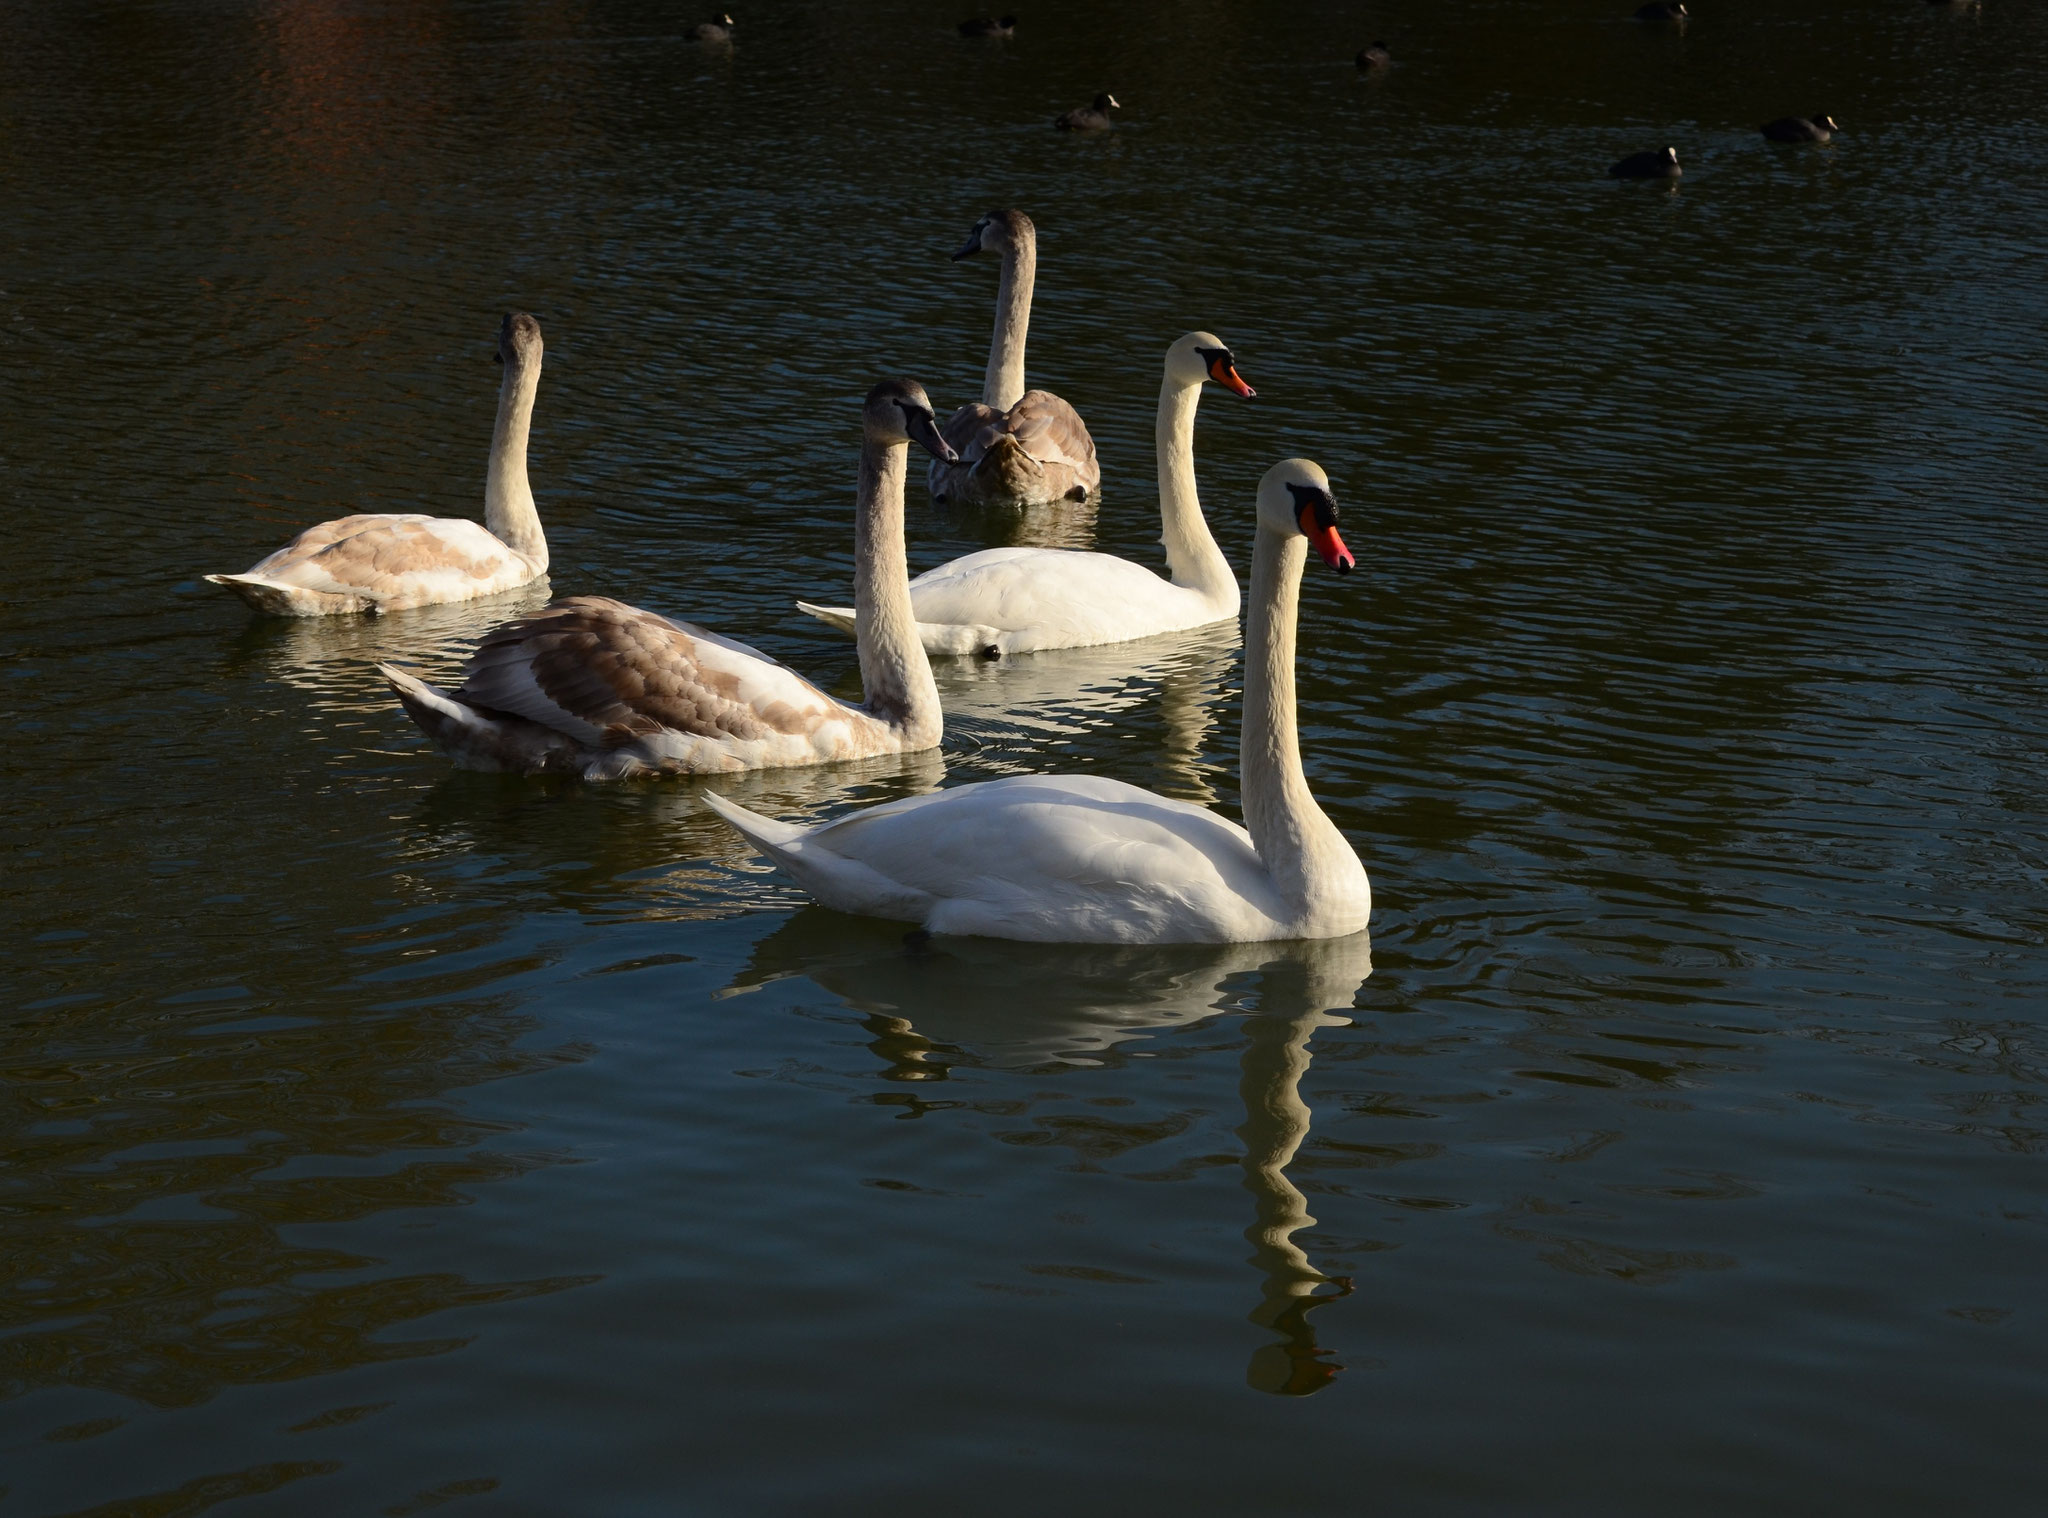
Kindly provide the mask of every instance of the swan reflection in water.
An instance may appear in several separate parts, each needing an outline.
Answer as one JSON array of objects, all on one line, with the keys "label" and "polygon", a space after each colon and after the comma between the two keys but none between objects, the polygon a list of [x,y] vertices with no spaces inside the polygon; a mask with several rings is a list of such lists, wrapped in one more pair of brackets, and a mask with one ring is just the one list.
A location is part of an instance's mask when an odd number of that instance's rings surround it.
[{"label": "swan reflection in water", "polygon": [[1101,496],[1093,494],[1084,500],[1062,499],[1027,506],[965,502],[950,507],[946,514],[952,536],[966,538],[982,548],[1005,547],[1044,547],[1087,551],[1094,548]]},{"label": "swan reflection in water", "polygon": [[[1309,1313],[1351,1292],[1350,1282],[1320,1271],[1292,1236],[1316,1222],[1286,1171],[1310,1132],[1311,1112],[1299,1093],[1316,1029],[1345,1025],[1359,984],[1371,974],[1370,934],[1321,941],[1165,948],[1037,945],[954,937],[907,946],[896,929],[809,906],[761,942],[726,994],[738,994],[789,976],[803,976],[862,1012],[888,1079],[911,1082],[944,1080],[950,1065],[931,1057],[935,1050],[989,1067],[1098,1066],[1112,1062],[1120,1046],[1227,1012],[1247,1013],[1240,1079],[1243,1183],[1253,1196],[1254,1221],[1245,1231],[1260,1278],[1260,1299],[1248,1319],[1279,1337],[1253,1353],[1246,1379],[1258,1391],[1308,1396],[1331,1382],[1342,1368],[1318,1344]],[[940,1105],[905,1092],[898,1102],[918,1109]]]}]

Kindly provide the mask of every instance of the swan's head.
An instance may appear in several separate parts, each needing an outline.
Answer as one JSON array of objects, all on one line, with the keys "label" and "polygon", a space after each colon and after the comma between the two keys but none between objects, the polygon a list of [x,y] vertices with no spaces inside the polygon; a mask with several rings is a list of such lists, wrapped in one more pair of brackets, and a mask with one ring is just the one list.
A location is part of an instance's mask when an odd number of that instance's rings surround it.
[{"label": "swan's head", "polygon": [[890,379],[876,384],[867,395],[864,408],[864,425],[869,441],[889,445],[914,441],[945,463],[958,463],[958,454],[941,436],[928,396],[921,385],[909,379]]},{"label": "swan's head", "polygon": [[1098,112],[1105,112],[1112,109],[1120,109],[1120,103],[1110,94],[1105,92],[1097,95],[1093,100],[1092,109]]},{"label": "swan's head", "polygon": [[1325,472],[1312,461],[1297,458],[1283,461],[1269,469],[1260,482],[1257,505],[1260,528],[1284,537],[1304,536],[1325,564],[1340,574],[1350,573],[1356,562],[1337,530],[1338,510]]},{"label": "swan's head", "polygon": [[721,13],[716,19],[716,24],[727,29],[733,28],[736,24],[730,14]]},{"label": "swan's head", "polygon": [[1812,124],[1831,133],[1842,130],[1830,115],[1816,115],[1810,118]]},{"label": "swan's head", "polygon": [[976,223],[964,245],[954,256],[955,261],[964,260],[982,251],[1001,253],[1014,246],[1023,246],[1035,240],[1035,228],[1030,218],[1019,210],[1004,210],[987,214]]},{"label": "swan's head", "polygon": [[1205,381],[1212,380],[1239,396],[1249,398],[1257,392],[1238,375],[1231,350],[1215,335],[1200,330],[1186,334],[1169,347],[1165,368],[1167,379],[1185,388],[1199,385]]},{"label": "swan's head", "polygon": [[496,360],[514,374],[522,374],[539,366],[543,353],[543,343],[539,323],[531,314],[516,311],[506,314],[501,323]]}]

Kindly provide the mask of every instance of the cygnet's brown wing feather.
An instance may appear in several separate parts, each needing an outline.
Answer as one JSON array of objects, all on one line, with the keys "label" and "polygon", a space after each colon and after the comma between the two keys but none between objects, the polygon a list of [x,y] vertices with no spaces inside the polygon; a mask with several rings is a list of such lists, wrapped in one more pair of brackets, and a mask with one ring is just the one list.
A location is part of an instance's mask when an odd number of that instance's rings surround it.
[{"label": "cygnet's brown wing feather", "polygon": [[1062,398],[1043,390],[1031,390],[1021,397],[1005,419],[1006,429],[1033,459],[1048,467],[1060,465],[1072,470],[1075,482],[1091,492],[1100,484],[1100,469],[1093,440],[1077,411]]},{"label": "cygnet's brown wing feather", "polygon": [[513,552],[476,522],[465,519],[440,519],[417,514],[362,514],[315,525],[253,567],[249,574],[274,578],[314,591],[392,597],[423,584],[435,585],[447,592],[441,599],[462,599],[474,593],[476,583],[504,577],[516,567]]},{"label": "cygnet's brown wing feather", "polygon": [[704,738],[752,741],[812,733],[823,723],[857,715],[778,662],[742,643],[602,597],[575,597],[502,625],[486,636],[470,664],[458,698],[473,705],[524,717],[594,746],[612,747],[667,730]]},{"label": "cygnet's brown wing feather", "polygon": [[973,402],[959,408],[946,422],[941,429],[942,436],[967,463],[979,458],[984,449],[982,438],[985,428],[1002,428],[1005,415],[981,402]]}]

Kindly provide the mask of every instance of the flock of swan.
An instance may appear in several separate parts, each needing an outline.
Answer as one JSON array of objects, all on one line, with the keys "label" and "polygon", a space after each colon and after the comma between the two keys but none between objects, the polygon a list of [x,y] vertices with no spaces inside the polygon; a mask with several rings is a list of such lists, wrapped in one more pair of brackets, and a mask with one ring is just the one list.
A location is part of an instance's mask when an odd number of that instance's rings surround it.
[{"label": "flock of swan", "polygon": [[[410,716],[459,767],[604,780],[644,774],[708,774],[827,763],[936,748],[945,728],[929,657],[1109,645],[1234,621],[1241,610],[1238,579],[1210,531],[1195,489],[1192,428],[1204,385],[1252,396],[1223,340],[1192,331],[1166,350],[1155,438],[1166,576],[1112,554],[1015,546],[972,553],[910,579],[903,526],[910,445],[926,452],[932,500],[1030,504],[1091,495],[1101,479],[1093,442],[1077,410],[1056,395],[1024,388],[1024,356],[1036,264],[1035,227],[1025,214],[1008,210],[981,218],[958,258],[989,251],[1002,259],[996,323],[982,397],[940,423],[922,386],[906,378],[880,381],[865,396],[854,530],[853,606],[797,605],[856,639],[864,700],[846,703],[746,643],[606,597],[570,596],[487,632],[452,691],[384,663],[378,666]],[[1364,865],[1309,792],[1298,748],[1294,677],[1298,590],[1310,550],[1340,575],[1353,568],[1328,478],[1315,462],[1294,457],[1271,467],[1256,487],[1240,760],[1243,825],[1123,782],[1091,776],[1029,775],[976,783],[882,804],[812,827],[773,820],[707,791],[704,802],[817,900],[836,910],[918,924],[924,931],[1042,942],[1136,944],[1264,942],[1344,937],[1366,928],[1372,896]],[[509,591],[547,574],[550,559],[525,465],[544,348],[537,320],[512,312],[498,333],[503,379],[487,471],[483,522],[409,514],[360,514],[313,526],[242,574],[207,575],[265,615],[298,616],[393,612]]]}]

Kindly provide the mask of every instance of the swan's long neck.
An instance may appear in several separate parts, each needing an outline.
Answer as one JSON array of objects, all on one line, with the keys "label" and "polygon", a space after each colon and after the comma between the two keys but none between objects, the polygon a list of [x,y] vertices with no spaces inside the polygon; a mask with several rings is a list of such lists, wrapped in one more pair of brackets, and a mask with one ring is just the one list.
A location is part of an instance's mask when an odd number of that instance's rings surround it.
[{"label": "swan's long neck", "polygon": [[1156,443],[1162,536],[1173,584],[1198,593],[1216,603],[1217,620],[1236,615],[1240,602],[1237,578],[1214,539],[1203,514],[1196,486],[1193,452],[1194,420],[1202,389],[1200,383],[1184,384],[1169,374],[1162,384],[1156,420]]},{"label": "swan's long neck", "polygon": [[908,446],[903,442],[878,444],[871,440],[863,444],[855,533],[855,582],[856,632],[866,711],[900,731],[908,749],[936,745],[943,730],[937,687],[918,634],[909,590],[904,529],[904,496]]},{"label": "swan's long neck", "polygon": [[994,333],[985,376],[983,402],[999,412],[1007,412],[1025,393],[1025,352],[1035,275],[1035,231],[1022,231],[1012,235],[1004,252],[998,294]]},{"label": "swan's long neck", "polygon": [[1303,538],[1260,529],[1254,548],[1250,612],[1248,617],[1240,767],[1241,801],[1245,824],[1274,883],[1293,910],[1304,937],[1351,931],[1364,927],[1371,903],[1365,871],[1354,850],[1315,802],[1303,774],[1297,732],[1295,663],[1298,592],[1308,546]]},{"label": "swan's long neck", "polygon": [[528,480],[526,461],[532,411],[539,378],[539,364],[532,363],[515,370],[509,366],[503,379],[486,480],[485,525],[493,535],[545,571],[548,564],[548,549]]}]

